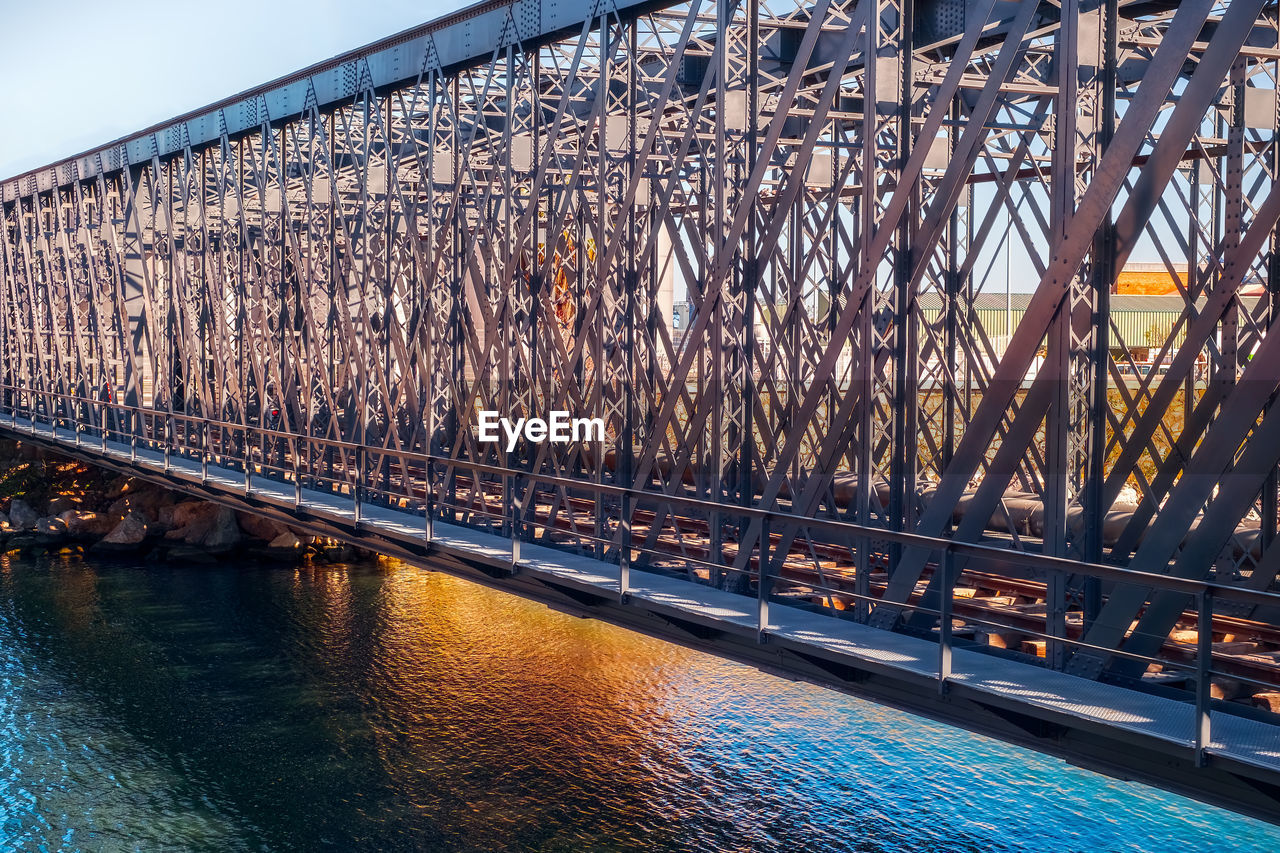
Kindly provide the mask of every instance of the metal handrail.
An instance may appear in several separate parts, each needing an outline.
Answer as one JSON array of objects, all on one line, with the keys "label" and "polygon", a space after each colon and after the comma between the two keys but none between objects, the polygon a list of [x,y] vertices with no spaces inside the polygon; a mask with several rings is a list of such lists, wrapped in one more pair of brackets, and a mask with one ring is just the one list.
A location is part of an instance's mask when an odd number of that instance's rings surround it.
[{"label": "metal handrail", "polygon": [[1208,593],[1219,599],[1258,606],[1280,606],[1280,593],[1248,589],[1217,581],[1183,578],[1129,568],[1028,552],[1019,552],[995,546],[874,527],[848,521],[799,515],[790,512],[720,502],[602,482],[595,482],[422,452],[390,449],[354,442],[306,435],[177,412],[169,412],[58,392],[38,390],[0,383],[0,391],[58,398],[137,414],[146,417],[161,416],[184,422],[224,428],[264,437],[306,441],[319,446],[443,466],[446,473],[454,467],[501,477],[517,477],[537,483],[677,506],[686,509],[835,532],[851,538],[868,538],[881,542],[1016,565],[1031,569],[1072,574],[1083,574],[1116,583],[1146,586],[1155,589],[1194,596]]}]

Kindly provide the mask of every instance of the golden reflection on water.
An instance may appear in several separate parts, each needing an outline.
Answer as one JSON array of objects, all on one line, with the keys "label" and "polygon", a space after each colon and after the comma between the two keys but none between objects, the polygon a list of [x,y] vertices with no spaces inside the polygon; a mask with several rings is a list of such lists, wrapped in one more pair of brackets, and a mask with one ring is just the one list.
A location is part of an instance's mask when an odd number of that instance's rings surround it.
[{"label": "golden reflection on water", "polygon": [[49,570],[58,581],[51,588],[51,595],[55,605],[54,609],[60,628],[72,636],[82,636],[91,629],[100,611],[101,601],[98,572],[78,556],[62,555],[50,559]]},{"label": "golden reflection on water", "polygon": [[350,645],[354,635],[352,591],[350,570],[345,564],[321,568],[301,568],[295,571],[294,598],[312,599],[319,598],[320,606],[308,628],[314,632],[314,643],[332,652],[341,650]]},{"label": "golden reflection on water", "polygon": [[[445,575],[388,566],[377,600],[378,616],[370,662],[371,725],[384,770],[415,808],[436,812],[447,806],[461,835],[492,833],[496,821],[519,832],[546,832],[546,828],[520,825],[545,808],[544,792],[521,783],[526,777],[542,777],[567,808],[600,808],[592,794],[599,785],[630,793],[607,805],[616,818],[642,825],[664,818],[647,756],[669,740],[663,706],[670,683],[662,677],[664,669],[680,663],[690,653],[587,620],[570,620],[539,605],[471,585]],[[432,768],[447,770],[455,777],[449,791],[441,791]],[[644,661],[647,677],[636,678],[636,661]]]}]

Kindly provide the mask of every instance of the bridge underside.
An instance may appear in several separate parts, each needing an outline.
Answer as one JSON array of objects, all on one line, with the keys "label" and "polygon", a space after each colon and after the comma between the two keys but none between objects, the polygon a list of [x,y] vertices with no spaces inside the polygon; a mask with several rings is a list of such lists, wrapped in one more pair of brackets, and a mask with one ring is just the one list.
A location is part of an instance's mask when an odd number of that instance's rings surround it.
[{"label": "bridge underside", "polygon": [[[599,3],[592,5],[487,2],[89,153],[0,184],[0,416],[76,434],[82,445],[117,446],[349,503],[353,514],[394,510],[498,540],[610,565],[620,594],[642,573],[750,604],[750,643],[695,637],[727,653],[956,719],[957,694],[907,700],[870,678],[779,652],[768,609],[781,603],[833,626],[938,649],[931,696],[962,659],[1092,684],[1187,710],[1191,756],[1165,775],[1141,768],[1161,761],[1064,736],[1039,746],[1130,773],[1276,819],[1280,810],[1230,784],[1230,732],[1255,723],[1272,733],[1258,760],[1274,786],[1280,761],[1280,510],[1280,337],[1267,334],[1277,313],[1280,31],[1274,2],[1142,2],[1138,0]],[[481,442],[480,410],[518,419],[561,410],[605,421],[604,442]],[[1170,290],[1148,325],[1130,323],[1117,283],[1133,261],[1153,263]],[[582,608],[627,625],[635,609],[579,589]],[[518,571],[495,582],[530,596],[546,585]],[[1025,742],[1015,728],[968,712],[962,721]],[[999,277],[1019,280],[1017,325]]]}]

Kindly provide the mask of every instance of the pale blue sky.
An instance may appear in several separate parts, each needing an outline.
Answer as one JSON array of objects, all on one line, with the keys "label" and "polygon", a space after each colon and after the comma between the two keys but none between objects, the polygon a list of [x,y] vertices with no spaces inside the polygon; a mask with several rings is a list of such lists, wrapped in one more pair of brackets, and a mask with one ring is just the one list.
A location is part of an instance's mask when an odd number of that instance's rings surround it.
[{"label": "pale blue sky", "polygon": [[196,3],[188,0],[132,0],[124,2],[0,0],[0,179],[41,167],[346,51],[469,5],[471,0],[223,0]]}]

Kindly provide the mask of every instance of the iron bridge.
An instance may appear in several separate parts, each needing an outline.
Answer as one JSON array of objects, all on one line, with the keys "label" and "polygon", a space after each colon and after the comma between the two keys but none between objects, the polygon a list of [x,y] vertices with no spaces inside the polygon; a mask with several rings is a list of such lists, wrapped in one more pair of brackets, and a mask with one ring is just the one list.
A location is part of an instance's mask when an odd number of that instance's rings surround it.
[{"label": "iron bridge", "polygon": [[[1275,821],[1280,820],[1280,406],[1280,334],[1269,334],[1279,312],[1280,28],[1274,1],[788,0],[518,0],[482,3],[88,152],[0,183],[0,432],[581,613],[885,702]],[[478,438],[479,411],[529,418],[557,410],[605,420],[605,442],[492,444]],[[1117,323],[1118,281],[1139,260],[1163,272],[1171,321],[1146,331]],[[1017,323],[989,307],[1024,290]]]}]

